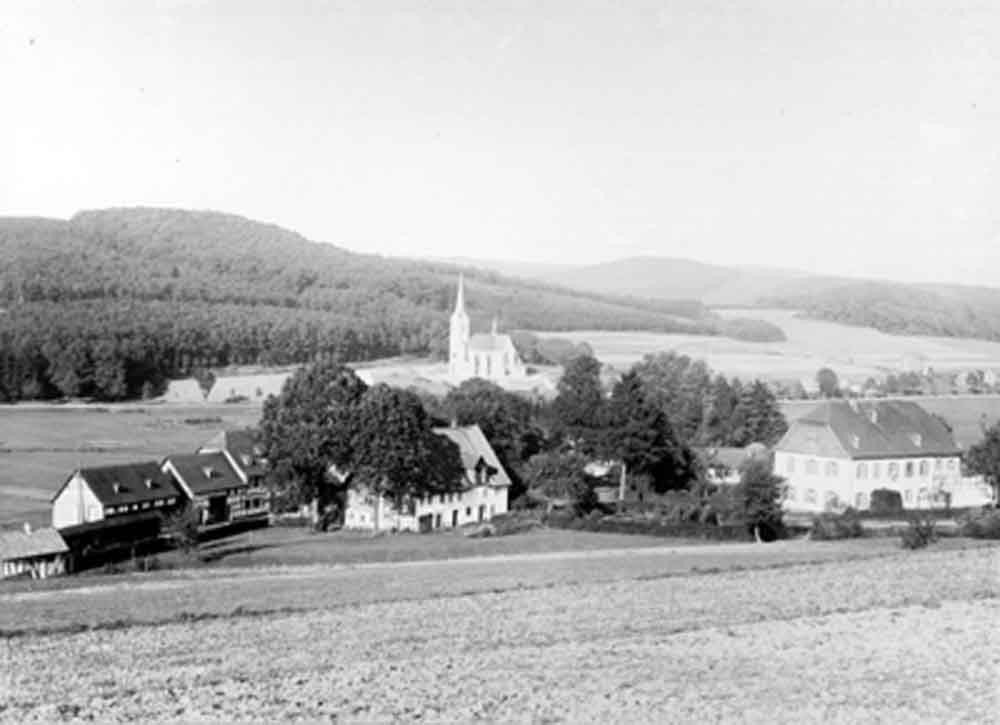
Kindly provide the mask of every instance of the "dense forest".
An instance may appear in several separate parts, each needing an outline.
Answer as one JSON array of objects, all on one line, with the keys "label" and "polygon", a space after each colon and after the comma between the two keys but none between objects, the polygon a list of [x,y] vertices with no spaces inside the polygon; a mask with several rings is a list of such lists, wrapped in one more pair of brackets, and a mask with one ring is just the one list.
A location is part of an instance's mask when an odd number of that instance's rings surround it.
[{"label": "dense forest", "polygon": [[850,283],[812,293],[789,295],[761,300],[762,304],[800,309],[808,317],[853,325],[871,327],[890,334],[927,335],[1000,340],[1000,290],[968,287],[922,286],[867,281]]},{"label": "dense forest", "polygon": [[[458,266],[353,253],[330,244],[312,242],[291,231],[225,213],[133,208],[82,212],[69,220],[0,218],[0,399],[9,400],[78,396],[109,400],[157,394],[168,378],[186,376],[204,368],[234,364],[286,364],[333,358],[355,361],[402,354],[443,355]],[[563,289],[543,282],[516,280],[469,268],[466,272],[468,306],[473,324],[482,330],[497,313],[505,329],[570,330],[574,329],[639,330],[733,336],[756,340],[782,339],[778,327],[752,320],[722,320],[698,302],[625,298]]]}]

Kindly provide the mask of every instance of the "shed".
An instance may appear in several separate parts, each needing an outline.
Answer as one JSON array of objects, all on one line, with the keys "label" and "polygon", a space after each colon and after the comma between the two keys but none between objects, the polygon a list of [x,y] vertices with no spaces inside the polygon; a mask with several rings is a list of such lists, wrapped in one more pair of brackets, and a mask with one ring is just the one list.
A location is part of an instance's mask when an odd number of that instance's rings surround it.
[{"label": "shed", "polygon": [[39,579],[62,574],[67,571],[69,548],[58,532],[52,528],[32,530],[26,525],[23,531],[0,532],[0,579],[19,577],[27,577]]}]

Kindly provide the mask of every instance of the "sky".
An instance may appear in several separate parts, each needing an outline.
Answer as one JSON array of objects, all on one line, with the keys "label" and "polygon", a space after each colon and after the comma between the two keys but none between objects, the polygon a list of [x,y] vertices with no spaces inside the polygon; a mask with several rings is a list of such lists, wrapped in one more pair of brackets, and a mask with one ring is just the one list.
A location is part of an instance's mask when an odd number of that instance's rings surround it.
[{"label": "sky", "polygon": [[1000,1],[804,0],[617,2],[260,2],[3,0],[0,17],[0,215],[68,217],[80,209],[142,205],[221,210],[287,226],[315,240],[381,254],[587,263],[640,255],[685,257],[713,263],[776,266],[831,274],[1000,286]]}]

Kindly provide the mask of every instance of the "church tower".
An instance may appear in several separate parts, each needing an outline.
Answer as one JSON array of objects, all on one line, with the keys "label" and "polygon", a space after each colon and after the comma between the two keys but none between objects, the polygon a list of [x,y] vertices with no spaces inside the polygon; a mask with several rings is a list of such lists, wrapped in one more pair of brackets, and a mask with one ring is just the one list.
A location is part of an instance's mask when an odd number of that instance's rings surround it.
[{"label": "church tower", "polygon": [[464,278],[460,273],[458,285],[455,307],[450,319],[449,356],[449,374],[454,378],[461,378],[465,376],[465,372],[468,365],[468,346],[470,334],[470,320],[465,310],[464,295]]}]

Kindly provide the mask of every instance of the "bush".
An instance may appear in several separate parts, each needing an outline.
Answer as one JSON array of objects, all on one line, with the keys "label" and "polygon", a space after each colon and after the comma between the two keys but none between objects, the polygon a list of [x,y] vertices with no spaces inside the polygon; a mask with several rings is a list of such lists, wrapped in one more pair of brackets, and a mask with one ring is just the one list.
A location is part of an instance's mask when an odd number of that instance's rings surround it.
[{"label": "bush", "polygon": [[961,530],[963,535],[974,538],[1000,540],[1000,510],[995,509],[991,510],[985,510],[979,513],[970,514],[963,522]]},{"label": "bush", "polygon": [[840,514],[824,514],[814,517],[812,523],[812,538],[816,540],[836,540],[852,538],[861,538],[864,534],[860,519],[852,509]]},{"label": "bush", "polygon": [[541,527],[542,524],[539,516],[532,514],[517,512],[507,512],[509,513],[496,515],[490,519],[494,529],[494,535],[499,536],[511,535],[528,531]]},{"label": "bush", "polygon": [[888,489],[877,489],[872,491],[870,502],[870,508],[873,513],[880,514],[892,514],[901,512],[903,509],[902,497],[899,491]]},{"label": "bush", "polygon": [[916,515],[910,519],[907,528],[901,533],[901,543],[904,548],[913,550],[925,547],[937,539],[934,519],[929,517],[923,517]]}]

